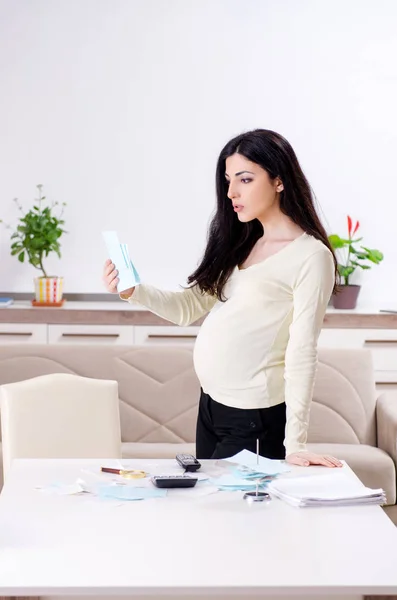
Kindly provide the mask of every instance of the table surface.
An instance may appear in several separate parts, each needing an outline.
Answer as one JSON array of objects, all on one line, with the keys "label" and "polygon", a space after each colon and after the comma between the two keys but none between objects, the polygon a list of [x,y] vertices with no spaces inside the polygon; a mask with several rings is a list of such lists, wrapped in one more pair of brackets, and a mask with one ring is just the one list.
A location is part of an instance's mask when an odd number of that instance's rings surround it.
[{"label": "table surface", "polygon": [[[84,475],[84,469],[99,472],[100,465],[114,466],[114,461],[82,460],[20,459],[14,461],[0,497],[0,595],[79,595],[83,594],[133,596],[145,593],[179,595],[219,594],[268,597],[274,594],[301,594],[312,597],[318,594],[397,594],[397,530],[380,507],[296,508],[276,499],[266,504],[249,504],[243,500],[243,492],[220,492],[209,495],[171,493],[165,498],[123,503],[100,501],[89,494],[69,496],[49,494],[35,488],[59,482],[72,483]],[[123,466],[148,470],[152,473],[168,472],[176,465],[174,460],[144,460],[123,460]],[[296,468],[286,476],[325,473],[322,467]],[[224,461],[202,461],[202,472],[215,472],[223,467]],[[355,477],[346,465],[346,471]]]}]

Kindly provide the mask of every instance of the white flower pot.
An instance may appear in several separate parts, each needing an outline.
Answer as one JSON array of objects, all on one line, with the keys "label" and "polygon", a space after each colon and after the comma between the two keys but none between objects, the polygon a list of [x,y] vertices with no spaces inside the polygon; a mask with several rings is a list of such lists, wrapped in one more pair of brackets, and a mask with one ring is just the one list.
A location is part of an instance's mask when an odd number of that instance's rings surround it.
[{"label": "white flower pot", "polygon": [[63,277],[38,277],[34,279],[35,291],[35,297],[36,303],[49,304],[53,304],[62,302],[63,288]]}]

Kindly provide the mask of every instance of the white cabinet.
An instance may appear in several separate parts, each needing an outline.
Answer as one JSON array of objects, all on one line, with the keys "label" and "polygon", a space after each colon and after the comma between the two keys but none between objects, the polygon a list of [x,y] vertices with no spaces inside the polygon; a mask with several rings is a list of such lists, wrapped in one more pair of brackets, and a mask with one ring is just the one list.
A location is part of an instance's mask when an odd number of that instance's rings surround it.
[{"label": "white cabinet", "polygon": [[135,345],[142,345],[146,344],[157,345],[193,345],[200,329],[199,326],[180,327],[178,326],[135,326]]},{"label": "white cabinet", "polygon": [[319,339],[319,347],[346,348],[366,348],[370,350],[372,354],[375,373],[375,380],[379,389],[386,389],[386,387],[393,387],[397,388],[397,330],[389,329],[322,329]]},{"label": "white cabinet", "polygon": [[17,343],[16,344],[26,343],[35,344],[47,344],[47,324],[15,323],[0,323],[0,345]]},{"label": "white cabinet", "polygon": [[71,325],[48,325],[48,343],[53,344],[75,344],[132,345],[134,342],[134,326],[106,325]]}]

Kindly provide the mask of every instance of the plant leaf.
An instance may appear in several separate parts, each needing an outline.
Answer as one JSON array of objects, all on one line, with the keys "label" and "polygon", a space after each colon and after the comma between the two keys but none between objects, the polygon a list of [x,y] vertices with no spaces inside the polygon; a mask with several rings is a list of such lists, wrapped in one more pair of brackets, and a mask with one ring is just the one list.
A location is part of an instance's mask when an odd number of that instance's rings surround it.
[{"label": "plant leaf", "polygon": [[338,270],[339,274],[343,277],[347,277],[353,273],[355,269],[354,267],[350,266],[346,266],[338,264]]},{"label": "plant leaf", "polygon": [[367,253],[367,259],[376,264],[377,264],[382,261],[384,257],[383,253],[375,249],[370,249],[363,246],[362,247]]},{"label": "plant leaf", "polygon": [[345,241],[336,234],[332,234],[328,236],[328,239],[333,249],[336,249],[344,247],[346,245]]}]

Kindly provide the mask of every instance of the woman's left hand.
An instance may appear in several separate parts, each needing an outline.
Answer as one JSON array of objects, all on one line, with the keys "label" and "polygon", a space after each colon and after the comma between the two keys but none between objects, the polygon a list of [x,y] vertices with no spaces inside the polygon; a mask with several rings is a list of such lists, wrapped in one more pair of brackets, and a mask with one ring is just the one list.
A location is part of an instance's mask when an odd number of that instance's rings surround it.
[{"label": "woman's left hand", "polygon": [[338,459],[332,456],[328,455],[322,455],[309,452],[298,452],[287,455],[286,460],[288,463],[300,466],[318,465],[322,465],[328,467],[341,467],[344,465]]}]

